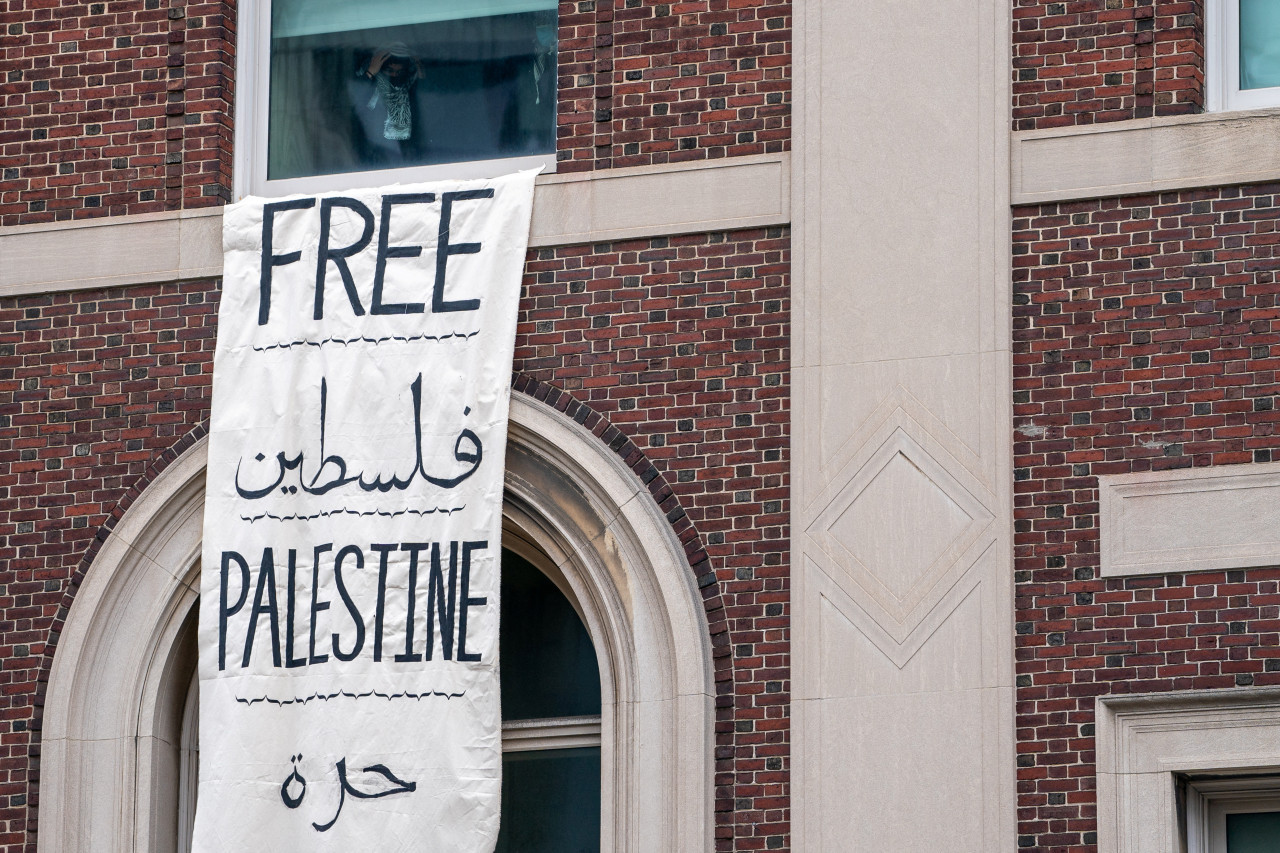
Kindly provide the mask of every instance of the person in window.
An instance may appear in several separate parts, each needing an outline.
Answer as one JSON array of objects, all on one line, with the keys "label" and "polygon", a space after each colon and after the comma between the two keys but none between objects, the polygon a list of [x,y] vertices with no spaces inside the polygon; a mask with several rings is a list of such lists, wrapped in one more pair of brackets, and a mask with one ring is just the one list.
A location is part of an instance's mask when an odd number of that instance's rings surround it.
[{"label": "person in window", "polygon": [[422,65],[412,54],[407,45],[401,42],[392,42],[376,51],[360,73],[373,82],[375,90],[367,102],[367,109],[375,110],[380,107],[386,111],[382,129],[383,138],[390,141],[403,143],[409,141],[413,134],[413,87],[423,75]]}]

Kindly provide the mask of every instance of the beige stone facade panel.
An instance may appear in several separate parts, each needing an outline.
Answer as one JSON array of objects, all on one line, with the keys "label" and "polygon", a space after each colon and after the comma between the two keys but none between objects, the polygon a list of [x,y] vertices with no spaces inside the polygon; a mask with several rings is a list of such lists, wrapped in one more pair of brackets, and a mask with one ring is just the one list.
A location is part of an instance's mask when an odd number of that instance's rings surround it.
[{"label": "beige stone facade panel", "polygon": [[959,589],[960,602],[942,623],[929,633],[915,654],[900,667],[883,652],[848,615],[854,606],[838,593],[828,592],[821,600],[820,624],[823,641],[818,651],[825,694],[832,698],[849,698],[906,693],[951,692],[977,689],[984,683],[983,661],[968,648],[967,637],[980,627],[984,615],[980,591],[971,585]]},{"label": "beige stone facade panel", "polygon": [[222,274],[221,213],[217,208],[204,210],[149,214],[0,229],[0,296],[7,296],[212,277]]},{"label": "beige stone facade panel", "polygon": [[1013,203],[1030,204],[1280,180],[1280,109],[1155,118],[1014,133],[1011,173]]},{"label": "beige stone facade panel", "polygon": [[958,737],[948,731],[953,726],[983,731],[985,717],[981,690],[831,699],[821,707],[821,733],[828,740],[819,765],[824,785],[842,793],[841,800],[858,804],[856,808],[842,807],[839,801],[831,802],[817,815],[824,850],[852,853],[863,851],[940,851],[1012,849],[990,847],[986,837],[984,787],[980,782],[984,745],[982,736]]},{"label": "beige stone facade panel", "polygon": [[809,196],[813,215],[805,222],[819,242],[806,260],[842,282],[842,287],[825,289],[807,305],[807,320],[821,325],[819,358],[824,365],[969,352],[978,347],[974,340],[981,305],[972,299],[969,285],[980,275],[977,245],[984,201],[983,171],[970,146],[983,136],[982,88],[973,85],[982,57],[973,50],[983,24],[968,6],[912,0],[892,3],[827,3],[822,8],[824,44],[813,69],[822,76],[821,139],[819,146],[821,191]]},{"label": "beige stone facade panel", "polygon": [[594,173],[540,176],[536,189],[530,246],[566,245],[632,238],[782,225],[790,221],[790,166],[788,153],[689,163],[617,169]]},{"label": "beige stone facade panel", "polygon": [[1101,573],[1107,576],[1240,568],[1280,564],[1280,463],[1255,464],[1106,476],[1099,477]]},{"label": "beige stone facade panel", "polygon": [[1015,848],[1013,786],[1011,528],[1008,134],[1009,9],[998,0],[837,4],[806,0],[796,6],[796,140],[793,149],[793,700],[794,728],[793,847],[796,851],[913,850],[985,851]]},{"label": "beige stone facade panel", "polygon": [[[536,186],[530,245],[536,247],[783,225],[790,220],[790,155],[782,154],[540,177]],[[0,229],[0,296],[7,296],[214,277],[222,274],[221,210],[215,209],[149,214]]]}]

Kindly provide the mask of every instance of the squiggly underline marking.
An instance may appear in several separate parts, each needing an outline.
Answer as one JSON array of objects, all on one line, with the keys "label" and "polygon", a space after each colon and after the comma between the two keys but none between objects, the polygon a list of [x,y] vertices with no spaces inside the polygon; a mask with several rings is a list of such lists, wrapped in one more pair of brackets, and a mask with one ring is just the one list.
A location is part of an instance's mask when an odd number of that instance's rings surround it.
[{"label": "squiggly underline marking", "polygon": [[281,516],[268,512],[253,516],[241,515],[239,519],[252,523],[265,518],[277,521],[304,520],[312,520],[333,515],[344,514],[359,516],[367,516],[376,515],[389,518],[407,514],[413,514],[421,517],[437,513],[451,514],[465,509],[465,505],[449,508],[437,507],[426,510],[408,508],[390,512],[382,510],[361,511],[348,509],[327,510],[308,515],[290,514]]},{"label": "squiggly underline marking", "polygon": [[263,352],[275,349],[286,349],[303,345],[319,347],[329,344],[338,344],[345,345],[362,342],[376,345],[383,342],[392,341],[409,342],[423,340],[441,341],[453,338],[468,339],[478,334],[480,330],[475,330],[467,333],[457,332],[452,332],[442,335],[387,336],[376,338],[362,336],[351,338],[326,338],[319,340],[301,339],[289,342],[272,344],[265,346],[253,346],[252,349],[257,352]]},{"label": "squiggly underline marking", "polygon": [[404,692],[389,694],[374,690],[358,694],[347,691],[339,691],[327,694],[316,693],[306,697],[295,697],[291,699],[278,699],[267,696],[253,698],[235,697],[237,702],[251,706],[263,702],[280,706],[299,704],[304,705],[314,700],[325,701],[340,697],[358,700],[369,697],[385,698],[389,701],[402,698],[418,700],[434,697],[442,697],[448,699],[464,697],[466,691],[447,693],[436,691],[429,691],[421,693]]}]

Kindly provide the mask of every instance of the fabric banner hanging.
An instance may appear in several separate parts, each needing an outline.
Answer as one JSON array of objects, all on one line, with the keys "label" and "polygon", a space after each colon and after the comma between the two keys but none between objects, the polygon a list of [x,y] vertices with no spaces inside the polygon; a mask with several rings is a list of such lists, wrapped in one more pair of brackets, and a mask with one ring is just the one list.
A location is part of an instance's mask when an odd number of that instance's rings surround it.
[{"label": "fabric banner hanging", "polygon": [[489,181],[447,182],[276,200],[251,198],[227,208],[224,218],[224,283],[215,353],[200,604],[200,763],[194,853],[381,850],[492,851],[497,836],[501,787],[501,730],[498,673],[500,527],[509,384],[519,288],[530,222],[534,172]]}]

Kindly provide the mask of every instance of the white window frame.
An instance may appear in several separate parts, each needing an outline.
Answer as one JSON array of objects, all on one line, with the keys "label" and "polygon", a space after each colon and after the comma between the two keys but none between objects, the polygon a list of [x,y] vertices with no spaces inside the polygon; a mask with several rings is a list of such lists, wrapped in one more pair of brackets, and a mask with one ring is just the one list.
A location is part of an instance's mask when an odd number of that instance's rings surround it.
[{"label": "white window frame", "polygon": [[1280,776],[1245,776],[1235,778],[1193,779],[1187,780],[1185,789],[1186,821],[1185,835],[1187,853],[1228,853],[1226,819],[1228,815],[1237,813],[1280,812]]},{"label": "white window frame", "polygon": [[1241,90],[1239,85],[1240,75],[1240,23],[1239,0],[1207,0],[1205,7],[1205,34],[1206,56],[1205,72],[1206,108],[1210,111],[1232,111],[1267,108],[1280,106],[1280,87]]},{"label": "white window frame", "polygon": [[250,195],[276,197],[293,194],[307,194],[444,179],[493,178],[516,171],[542,167],[545,173],[555,172],[556,153],[508,158],[488,159],[390,169],[340,173],[270,181],[267,176],[271,31],[271,0],[240,3],[238,12],[233,190],[234,200],[238,201]]}]

